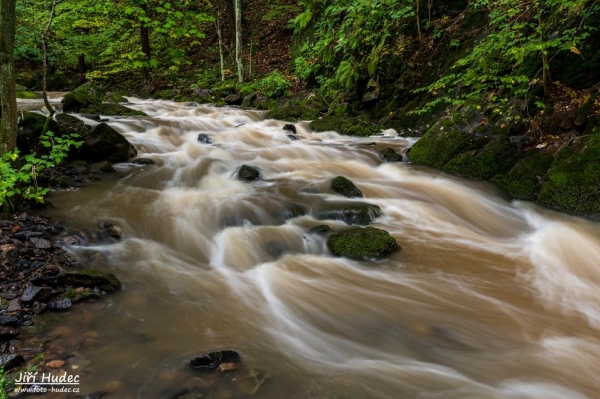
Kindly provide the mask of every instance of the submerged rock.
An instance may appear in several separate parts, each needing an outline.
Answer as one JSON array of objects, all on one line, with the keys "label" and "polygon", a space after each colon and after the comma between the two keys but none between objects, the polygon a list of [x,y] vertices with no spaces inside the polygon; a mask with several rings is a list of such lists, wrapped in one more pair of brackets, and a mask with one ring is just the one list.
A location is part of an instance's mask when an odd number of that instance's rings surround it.
[{"label": "submerged rock", "polygon": [[194,368],[208,371],[212,371],[217,369],[223,364],[238,363],[240,362],[240,358],[239,354],[235,351],[231,350],[224,350],[201,355],[195,358],[190,361],[190,366]]},{"label": "submerged rock", "polygon": [[155,163],[152,159],[146,158],[138,158],[131,161],[133,164],[142,165],[154,165]]},{"label": "submerged rock", "polygon": [[92,288],[97,287],[106,292],[111,292],[121,288],[121,283],[113,274],[92,269],[85,269],[72,272],[66,272],[59,275],[57,279],[59,285],[74,287]]},{"label": "submerged rock", "polygon": [[116,172],[111,162],[107,161],[104,161],[96,163],[90,165],[90,172],[93,173],[112,173]]},{"label": "submerged rock", "polygon": [[328,236],[327,242],[327,246],[335,256],[345,257],[351,259],[368,261],[381,259],[386,256],[401,249],[397,242],[387,231],[372,227],[368,227],[344,231],[346,232],[333,233]]},{"label": "submerged rock", "polygon": [[308,231],[309,234],[326,235],[332,232],[333,230],[330,226],[326,225],[319,225],[312,228]]},{"label": "submerged rock", "polygon": [[213,143],[212,138],[209,134],[204,133],[200,133],[198,136],[198,142],[202,144],[211,144]]},{"label": "submerged rock", "polygon": [[250,166],[244,165],[242,165],[242,166],[238,172],[238,179],[244,181],[254,181],[258,180],[260,176],[260,172],[258,168]]},{"label": "submerged rock", "polygon": [[357,187],[348,179],[342,176],[338,176],[332,180],[331,185],[331,189],[336,193],[349,198],[356,197],[363,197],[362,191]]},{"label": "submerged rock", "polygon": [[386,162],[401,162],[403,158],[402,159],[402,155],[399,154],[391,148],[387,147],[378,151],[378,154],[383,161]]},{"label": "submerged rock", "polygon": [[123,232],[122,228],[109,222],[100,222],[99,225],[101,232],[106,233],[108,236],[118,240],[122,238]]},{"label": "submerged rock", "polygon": [[374,219],[382,215],[381,209],[379,206],[367,203],[359,202],[331,202],[327,201],[320,204],[313,210],[313,215],[316,219],[323,220],[339,220],[351,225],[367,225],[373,222]]}]

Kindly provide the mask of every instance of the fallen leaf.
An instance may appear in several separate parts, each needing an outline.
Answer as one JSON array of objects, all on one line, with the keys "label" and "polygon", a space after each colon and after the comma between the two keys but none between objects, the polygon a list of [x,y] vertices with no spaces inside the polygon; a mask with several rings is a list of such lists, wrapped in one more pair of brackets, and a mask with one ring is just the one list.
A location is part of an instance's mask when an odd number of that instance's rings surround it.
[{"label": "fallen leaf", "polygon": [[46,366],[52,368],[60,368],[65,365],[65,361],[57,359],[58,360],[53,360],[46,363]]}]

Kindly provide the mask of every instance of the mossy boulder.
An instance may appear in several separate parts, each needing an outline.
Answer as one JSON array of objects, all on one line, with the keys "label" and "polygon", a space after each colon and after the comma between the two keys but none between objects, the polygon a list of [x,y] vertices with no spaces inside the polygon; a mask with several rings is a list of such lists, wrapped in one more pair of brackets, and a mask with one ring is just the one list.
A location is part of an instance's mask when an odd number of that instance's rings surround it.
[{"label": "mossy boulder", "polygon": [[312,120],[318,118],[320,112],[314,108],[307,105],[296,103],[297,102],[287,101],[283,106],[274,109],[269,112],[266,117],[268,119],[277,119],[282,120],[289,121]]},{"label": "mossy boulder", "polygon": [[490,179],[497,174],[506,172],[516,163],[512,153],[508,139],[503,137],[492,140],[481,149],[464,152],[456,156],[444,165],[443,170],[458,175],[474,179],[485,180]]},{"label": "mossy boulder", "polygon": [[311,213],[312,213],[315,218],[321,220],[338,220],[350,225],[367,225],[373,222],[375,219],[383,214],[379,206],[362,202],[340,202],[326,201],[316,206]]},{"label": "mossy boulder", "polygon": [[105,91],[98,86],[91,82],[85,84],[68,93],[64,96],[62,101],[63,107],[63,112],[69,112],[78,113],[84,108],[88,108],[94,105],[98,105],[102,104],[102,98],[105,94]]},{"label": "mossy boulder", "polygon": [[100,123],[86,136],[84,142],[79,151],[78,157],[91,163],[105,161],[109,161],[113,163],[118,162],[125,162],[137,155],[135,148],[117,131],[105,123]]},{"label": "mossy boulder", "polygon": [[508,172],[497,175],[491,180],[506,190],[513,198],[532,201],[538,197],[542,185],[543,179],[554,159],[553,156],[539,153],[534,154],[522,159]]},{"label": "mossy boulder", "polygon": [[42,97],[42,96],[37,93],[30,91],[27,87],[20,85],[17,84],[15,88],[16,90],[16,98],[23,99],[38,99]]},{"label": "mossy boulder", "polygon": [[78,134],[83,136],[91,131],[91,126],[87,125],[80,119],[74,116],[67,114],[62,113],[60,114],[56,114],[54,118],[60,129],[61,133],[66,134]]},{"label": "mossy boulder", "polygon": [[349,198],[358,197],[363,197],[363,193],[353,182],[346,178],[342,176],[338,176],[331,181],[331,187],[332,191],[338,194]]},{"label": "mossy boulder", "polygon": [[420,139],[411,147],[409,154],[410,163],[427,166],[441,169],[446,163],[469,147],[473,143],[473,139],[472,135],[462,132],[450,122],[439,123],[434,126]]},{"label": "mossy boulder", "polygon": [[113,274],[91,269],[85,269],[72,272],[68,272],[60,274],[57,279],[58,284],[62,286],[73,287],[93,288],[97,287],[103,291],[110,292],[117,290],[121,288],[121,283]]},{"label": "mossy boulder", "polygon": [[81,109],[80,112],[86,114],[95,114],[111,116],[148,116],[144,112],[135,110],[119,104],[109,103],[102,103],[100,104],[91,104],[86,107]]},{"label": "mossy boulder", "polygon": [[402,159],[402,155],[397,153],[394,149],[387,147],[378,151],[378,154],[382,161],[387,162],[401,162],[403,158]]},{"label": "mossy boulder", "polygon": [[600,219],[600,131],[591,135],[575,138],[565,147],[558,152],[547,174],[539,196],[537,200],[537,204],[559,211]]},{"label": "mossy boulder", "polygon": [[352,117],[343,114],[341,115],[330,115],[321,117],[312,121],[310,125],[311,129],[318,132],[329,131],[334,131],[343,135],[350,135],[363,137],[367,137],[375,135],[381,132],[382,128],[371,124],[370,120],[366,116]]},{"label": "mossy boulder", "polygon": [[335,256],[345,257],[350,259],[370,261],[381,259],[401,249],[397,242],[387,231],[371,227],[360,228],[337,233],[331,233],[328,237],[327,242],[327,246]]},{"label": "mossy boulder", "polygon": [[[34,112],[24,111],[19,121],[17,136],[17,147],[22,154],[29,154],[35,149],[39,147],[39,139],[44,129],[45,124],[47,120],[47,116]],[[48,130],[54,133],[57,138],[71,132],[64,128],[61,124],[54,120],[50,120],[48,123]]]},{"label": "mossy boulder", "polygon": [[104,96],[103,101],[109,103],[128,103],[128,102],[127,98],[126,98],[121,95],[117,93],[109,93]]}]

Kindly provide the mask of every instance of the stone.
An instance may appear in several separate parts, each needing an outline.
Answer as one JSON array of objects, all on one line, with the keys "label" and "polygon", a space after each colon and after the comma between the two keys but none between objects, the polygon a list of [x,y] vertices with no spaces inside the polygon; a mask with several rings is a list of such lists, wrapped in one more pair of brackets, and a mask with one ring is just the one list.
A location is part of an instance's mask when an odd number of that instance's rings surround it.
[{"label": "stone", "polygon": [[241,105],[244,99],[244,97],[238,94],[231,94],[227,96],[222,100],[228,105]]},{"label": "stone", "polygon": [[6,354],[8,355],[4,355],[0,356],[0,369],[6,372],[14,368],[19,366],[24,363],[24,359],[23,356],[16,354]]},{"label": "stone", "polygon": [[6,310],[7,313],[16,312],[18,312],[22,310],[22,307],[18,298],[15,298],[9,302],[9,304]]},{"label": "stone", "polygon": [[0,327],[0,341],[7,341],[12,339],[18,336],[19,332],[16,329],[8,327]]},{"label": "stone", "polygon": [[254,181],[258,180],[260,176],[260,172],[258,168],[252,167],[253,166],[242,165],[238,172],[238,179],[244,181]]},{"label": "stone", "polygon": [[152,159],[146,158],[139,158],[132,160],[132,163],[139,165],[154,165],[155,163]]},{"label": "stone", "polygon": [[336,193],[349,198],[358,197],[363,197],[363,194],[359,188],[355,186],[353,182],[346,178],[342,176],[338,176],[332,180],[331,185],[331,189]]},{"label": "stone", "polygon": [[391,148],[387,147],[382,149],[378,152],[379,157],[385,162],[401,162],[403,158],[402,159],[402,155],[399,154]]},{"label": "stone", "polygon": [[47,362],[45,365],[50,368],[58,369],[64,366],[65,365],[65,361],[64,360],[56,359],[57,360],[52,360]]},{"label": "stone", "polygon": [[198,142],[202,144],[211,144],[213,143],[212,138],[209,134],[204,133],[200,133],[198,136]]},{"label": "stone", "polygon": [[72,306],[72,302],[71,300],[67,298],[62,298],[64,299],[55,299],[47,303],[47,309],[52,310],[67,310],[71,308]]},{"label": "stone", "polygon": [[235,370],[237,367],[238,366],[234,363],[231,362],[227,363],[222,363],[218,366],[217,370],[220,372],[225,372]]},{"label": "stone", "polygon": [[103,162],[98,162],[91,165],[90,166],[90,172],[93,173],[112,173],[116,172],[111,162],[107,161],[101,161]]},{"label": "stone", "polygon": [[362,202],[340,202],[326,201],[316,206],[312,213],[316,219],[323,220],[339,220],[351,225],[367,225],[373,222],[375,218],[379,217],[383,214],[379,206]]},{"label": "stone", "polygon": [[297,132],[297,129],[295,125],[291,124],[286,124],[283,126],[283,130],[286,131],[288,131],[294,134],[298,133]]},{"label": "stone", "polygon": [[97,287],[106,292],[111,292],[121,288],[121,284],[117,278],[113,274],[92,269],[86,269],[70,272],[66,272],[59,275],[57,279],[58,284],[64,286],[79,287],[92,288]]},{"label": "stone", "polygon": [[0,325],[5,326],[15,326],[17,325],[19,320],[18,317],[10,315],[9,316],[5,315],[4,316],[0,316]]},{"label": "stone", "polygon": [[333,230],[330,226],[326,225],[321,225],[311,228],[308,232],[309,234],[326,235],[332,232]]},{"label": "stone", "polygon": [[27,286],[21,296],[20,300],[25,303],[36,301],[44,302],[51,298],[53,291],[50,287]]},{"label": "stone", "polygon": [[242,107],[247,108],[252,107],[257,99],[258,98],[256,93],[252,93],[246,96],[245,96],[242,102]]},{"label": "stone", "polygon": [[371,227],[367,227],[329,234],[327,241],[327,246],[335,256],[344,257],[355,260],[359,260],[370,261],[382,259],[388,255],[401,249],[397,242],[387,231]]},{"label": "stone", "polygon": [[123,232],[122,228],[120,226],[107,222],[100,222],[99,225],[100,229],[110,237],[111,237],[118,240],[122,238]]},{"label": "stone", "polygon": [[208,371],[212,371],[217,369],[222,364],[232,363],[235,364],[240,362],[240,358],[239,354],[235,351],[231,350],[224,350],[201,355],[195,358],[190,361],[190,366],[194,368]]},{"label": "stone", "polygon": [[137,155],[135,148],[126,140],[124,136],[105,123],[99,123],[88,135],[80,149],[80,158],[90,162],[95,162],[108,161],[113,163],[120,162],[126,162]]}]

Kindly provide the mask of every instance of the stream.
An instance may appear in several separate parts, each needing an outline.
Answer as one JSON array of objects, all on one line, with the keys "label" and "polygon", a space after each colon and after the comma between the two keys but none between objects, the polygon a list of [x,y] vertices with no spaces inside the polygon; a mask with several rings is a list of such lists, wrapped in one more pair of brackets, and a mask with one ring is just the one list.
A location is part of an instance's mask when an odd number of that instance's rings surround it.
[{"label": "stream", "polygon": [[[369,138],[344,137],[333,132],[313,133],[306,123],[297,123],[296,140],[283,130],[284,121],[266,120],[260,111],[130,98],[129,107],[146,112],[150,117],[107,117],[109,124],[123,134],[138,150],[138,157],[153,159],[155,165],[118,164],[116,173],[78,189],[54,191],[51,200],[55,208],[43,212],[74,227],[93,231],[98,222],[107,220],[124,228],[122,242],[71,249],[82,256],[95,252],[93,266],[115,274],[123,283],[124,289],[101,300],[75,306],[53,330],[56,345],[75,348],[66,369],[81,376],[82,393],[109,390],[108,398],[133,399],[209,398],[306,399],[597,399],[600,393],[600,225],[510,199],[492,184],[462,179],[405,163],[382,163],[376,151],[388,146],[403,154],[415,140],[397,137],[393,131]],[[332,257],[322,236],[307,231],[324,223],[339,231],[348,226],[340,220],[319,220],[324,211],[355,204],[359,201],[380,206],[383,213],[372,225],[390,232],[403,248],[383,261],[368,263]],[[231,372],[206,374],[188,367],[190,358],[224,348],[238,351],[242,367]],[[366,197],[352,200],[333,194],[328,187],[332,178],[341,175],[351,179]],[[259,168],[261,180],[243,183],[235,177],[243,164]],[[211,145],[197,141],[200,133],[210,136]],[[63,398],[65,394],[47,394],[47,398]]]}]

